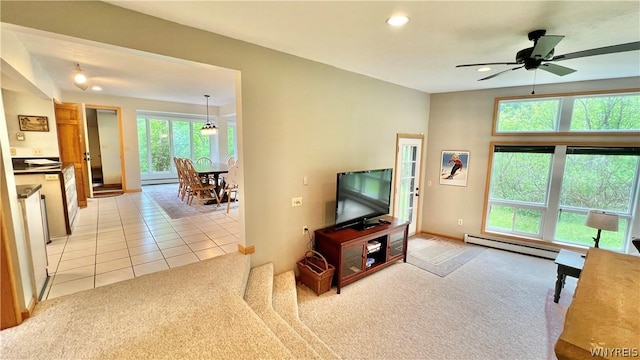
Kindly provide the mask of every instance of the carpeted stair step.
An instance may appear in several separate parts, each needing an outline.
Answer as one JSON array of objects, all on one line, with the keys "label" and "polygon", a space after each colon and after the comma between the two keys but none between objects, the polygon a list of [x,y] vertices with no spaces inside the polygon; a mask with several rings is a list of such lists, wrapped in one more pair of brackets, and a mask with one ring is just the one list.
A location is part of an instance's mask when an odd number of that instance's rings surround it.
[{"label": "carpeted stair step", "polygon": [[275,276],[273,282],[273,308],[319,355],[324,359],[340,359],[340,357],[332,350],[312,331],[299,319],[298,309],[296,279],[295,281],[295,271],[291,270]]},{"label": "carpeted stair step", "polygon": [[268,263],[251,269],[247,284],[245,296],[245,301],[289,350],[295,358],[312,359],[323,359],[286,321],[275,312],[272,306],[273,286],[274,272],[273,263]]},{"label": "carpeted stair step", "polygon": [[[250,268],[250,257],[239,253],[233,253],[95,288],[39,302],[31,317],[18,326],[3,330],[0,334],[0,358],[5,359],[235,359],[297,359],[255,312],[238,293],[246,287],[246,268]],[[55,332],[55,341],[43,334]]]}]

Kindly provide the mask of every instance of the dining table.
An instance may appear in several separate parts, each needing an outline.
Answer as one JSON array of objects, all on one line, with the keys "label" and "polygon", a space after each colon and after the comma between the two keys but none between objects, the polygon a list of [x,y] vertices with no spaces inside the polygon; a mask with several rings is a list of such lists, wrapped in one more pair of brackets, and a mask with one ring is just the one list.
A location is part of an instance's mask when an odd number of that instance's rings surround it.
[{"label": "dining table", "polygon": [[228,164],[220,163],[202,164],[198,164],[194,163],[194,169],[200,178],[207,177],[211,176],[213,178],[215,189],[216,194],[220,194],[220,190],[224,188],[220,183],[219,179],[221,174],[228,173],[229,169]]}]

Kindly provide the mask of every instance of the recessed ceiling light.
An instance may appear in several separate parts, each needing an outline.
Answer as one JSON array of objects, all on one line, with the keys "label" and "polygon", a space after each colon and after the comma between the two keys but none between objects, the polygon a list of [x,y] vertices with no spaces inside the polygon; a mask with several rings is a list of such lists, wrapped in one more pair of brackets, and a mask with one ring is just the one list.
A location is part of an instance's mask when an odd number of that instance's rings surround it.
[{"label": "recessed ceiling light", "polygon": [[102,88],[99,86],[92,86],[91,89],[95,91],[102,91]]},{"label": "recessed ceiling light", "polygon": [[386,20],[386,23],[391,26],[397,27],[405,25],[409,20],[408,16],[402,15],[397,15],[391,17]]},{"label": "recessed ceiling light", "polygon": [[482,68],[478,68],[477,71],[480,72],[486,72],[491,70],[491,68],[489,67],[480,67]]}]

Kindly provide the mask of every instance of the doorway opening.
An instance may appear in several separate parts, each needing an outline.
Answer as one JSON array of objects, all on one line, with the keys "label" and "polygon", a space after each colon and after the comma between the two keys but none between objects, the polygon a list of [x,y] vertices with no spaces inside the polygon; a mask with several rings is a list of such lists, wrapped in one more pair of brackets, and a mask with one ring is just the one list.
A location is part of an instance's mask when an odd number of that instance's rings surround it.
[{"label": "doorway opening", "polygon": [[121,195],[124,191],[122,158],[121,149],[121,141],[119,119],[119,114],[117,109],[109,108],[101,108],[86,106],[85,110],[88,152],[87,161],[90,165],[89,169],[91,182],[91,191],[92,197],[105,197]]}]

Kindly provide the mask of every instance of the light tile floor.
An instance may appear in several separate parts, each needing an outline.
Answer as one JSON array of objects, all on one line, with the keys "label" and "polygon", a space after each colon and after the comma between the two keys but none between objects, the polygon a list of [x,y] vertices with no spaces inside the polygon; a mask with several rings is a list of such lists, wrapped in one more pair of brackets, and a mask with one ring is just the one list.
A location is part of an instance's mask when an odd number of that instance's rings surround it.
[{"label": "light tile floor", "polygon": [[[115,197],[88,199],[88,206],[80,210],[71,236],[55,238],[47,245],[49,280],[42,299],[49,299],[167,269],[237,251],[239,236],[238,207],[233,205],[227,215],[225,206],[212,213],[176,219],[171,219],[145,192],[145,186],[141,193],[127,193]],[[154,191],[158,191],[159,187],[166,187],[166,191],[175,192],[177,184],[153,185]]]}]

